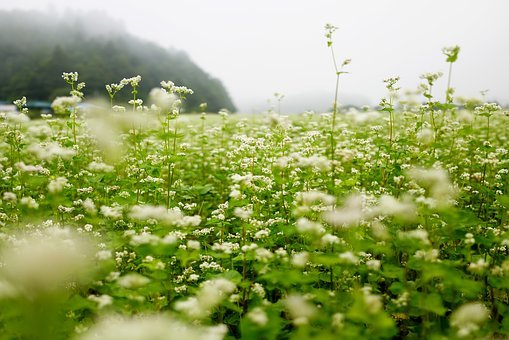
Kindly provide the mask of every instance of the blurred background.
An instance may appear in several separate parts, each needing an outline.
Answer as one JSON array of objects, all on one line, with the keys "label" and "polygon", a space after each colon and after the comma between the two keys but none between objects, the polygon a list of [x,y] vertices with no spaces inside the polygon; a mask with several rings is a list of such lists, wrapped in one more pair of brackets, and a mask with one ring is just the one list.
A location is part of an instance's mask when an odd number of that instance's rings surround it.
[{"label": "blurred background", "polygon": [[[478,97],[486,90],[485,100],[508,104],[509,48],[507,37],[509,30],[509,0],[476,1],[470,0],[427,1],[383,0],[340,1],[326,0],[307,1],[295,0],[226,0],[146,1],[94,0],[72,2],[65,0],[1,0],[0,6],[0,99],[5,103],[25,95],[32,101],[50,101],[57,96],[66,94],[68,86],[61,78],[62,72],[78,71],[87,85],[84,91],[87,98],[106,95],[104,85],[139,74],[143,77],[141,92],[142,98],[163,79],[194,88],[195,94],[189,97],[190,109],[196,109],[201,102],[207,102],[209,111],[216,111],[221,108],[248,113],[265,111],[275,104],[274,93],[284,94],[281,104],[281,113],[301,112],[307,110],[323,111],[331,108],[334,95],[335,76],[331,57],[324,35],[324,24],[329,23],[339,27],[334,36],[334,47],[339,62],[348,58],[353,59],[341,79],[339,100],[342,105],[376,105],[386,91],[382,79],[400,75],[402,90],[415,90],[421,81],[419,77],[422,73],[440,71],[447,75],[448,66],[440,49],[446,46],[459,45],[461,50],[453,71],[452,86],[456,88],[455,96]],[[445,75],[438,81],[435,92],[437,100],[444,100],[447,79]]]}]

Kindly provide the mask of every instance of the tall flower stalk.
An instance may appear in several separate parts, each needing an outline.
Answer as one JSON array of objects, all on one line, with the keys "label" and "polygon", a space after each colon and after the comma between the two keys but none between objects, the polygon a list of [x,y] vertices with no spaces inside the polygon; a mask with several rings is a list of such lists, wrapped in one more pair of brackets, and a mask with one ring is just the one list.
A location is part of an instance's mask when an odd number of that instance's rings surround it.
[{"label": "tall flower stalk", "polygon": [[340,76],[348,72],[343,71],[344,67],[351,63],[351,59],[345,59],[339,67],[337,63],[333,45],[333,34],[339,28],[330,24],[325,24],[325,36],[327,40],[327,46],[330,50],[336,77],[335,88],[335,92],[333,106],[331,123],[330,130],[330,154],[332,177],[331,175],[332,183],[332,188],[336,187],[335,186],[335,168],[336,164],[335,153],[336,149],[335,132],[336,122],[338,110],[339,81]]},{"label": "tall flower stalk", "polygon": [[391,77],[393,78],[388,78],[384,80],[384,82],[389,93],[388,99],[383,98],[379,104],[381,108],[380,111],[384,111],[389,113],[389,144],[391,148],[392,146],[394,135],[394,101],[397,92],[400,88],[396,86],[396,85],[400,78],[398,77]]},{"label": "tall flower stalk", "polygon": [[77,120],[78,108],[77,104],[83,100],[84,95],[81,91],[85,86],[85,82],[78,83],[78,72],[65,72],[61,75],[65,82],[71,86],[71,92],[70,90],[71,100],[68,102],[72,104],[68,108],[70,115],[71,122],[70,123],[72,131],[74,144],[75,146],[77,143]]},{"label": "tall flower stalk", "polygon": [[[168,161],[168,173],[166,193],[167,195],[166,207],[170,208],[172,186],[174,182],[176,151],[177,145],[178,123],[178,118],[182,109],[182,104],[188,95],[193,94],[193,90],[183,86],[176,86],[172,81],[161,81],[161,87],[170,95],[178,96],[177,99],[173,102],[172,107],[167,113],[166,124],[167,124],[166,145],[166,153]],[[172,149],[170,152],[170,121],[175,119],[172,143]]]},{"label": "tall flower stalk", "polygon": [[446,47],[442,48],[442,52],[446,57],[446,62],[449,63],[449,67],[447,84],[446,95],[446,103],[448,104],[452,104],[453,100],[454,89],[451,86],[452,69],[453,63],[457,61],[460,48],[459,46],[455,45],[456,46]]}]

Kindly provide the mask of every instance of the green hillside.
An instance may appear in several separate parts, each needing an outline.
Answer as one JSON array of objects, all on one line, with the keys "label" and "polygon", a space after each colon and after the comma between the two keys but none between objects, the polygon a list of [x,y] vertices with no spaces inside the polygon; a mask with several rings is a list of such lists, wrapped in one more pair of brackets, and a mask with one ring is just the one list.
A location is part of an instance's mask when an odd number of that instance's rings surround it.
[{"label": "green hillside", "polygon": [[[25,95],[30,100],[51,100],[68,92],[67,85],[61,78],[62,72],[78,71],[81,79],[87,84],[84,92],[87,98],[106,95],[105,84],[114,83],[125,77],[141,75],[143,80],[140,89],[140,96],[145,97],[152,88],[158,87],[161,80],[171,80],[177,84],[192,88],[195,93],[187,100],[188,110],[196,109],[200,103],[207,102],[209,111],[217,111],[223,107],[235,112],[235,107],[222,83],[209,75],[193,62],[185,52],[163,48],[155,44],[135,37],[126,32],[122,25],[101,13],[75,14],[66,14],[62,16],[55,16],[41,12],[29,11],[0,11],[0,100],[12,100]],[[126,92],[118,96],[119,100],[126,100],[130,93]]]}]

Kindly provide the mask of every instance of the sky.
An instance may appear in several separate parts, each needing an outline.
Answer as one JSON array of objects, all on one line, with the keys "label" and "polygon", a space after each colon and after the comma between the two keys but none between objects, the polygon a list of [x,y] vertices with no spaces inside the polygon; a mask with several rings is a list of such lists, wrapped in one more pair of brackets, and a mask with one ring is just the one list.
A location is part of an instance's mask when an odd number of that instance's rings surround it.
[{"label": "sky", "polygon": [[423,72],[444,72],[435,89],[437,99],[443,100],[447,79],[448,66],[441,51],[444,46],[460,45],[461,49],[458,61],[453,65],[452,86],[456,88],[456,96],[480,97],[480,91],[488,90],[484,99],[509,104],[509,0],[503,0],[358,0],[354,1],[332,0],[164,0],[131,1],[127,0],[92,0],[80,1],[58,0],[0,0],[0,9],[36,9],[55,12],[100,10],[123,22],[129,32],[168,48],[173,47],[187,52],[193,61],[210,74],[222,81],[240,112],[258,112],[269,108],[269,99],[277,92],[285,95],[281,102],[281,113],[310,109],[318,111],[330,108],[334,99],[335,75],[331,55],[324,36],[324,24],[329,23],[339,27],[334,36],[334,47],[338,62],[348,58],[353,60],[340,80],[339,103],[376,105],[386,92],[382,79],[400,75],[400,86],[404,89],[414,90],[422,80],[418,78]]}]

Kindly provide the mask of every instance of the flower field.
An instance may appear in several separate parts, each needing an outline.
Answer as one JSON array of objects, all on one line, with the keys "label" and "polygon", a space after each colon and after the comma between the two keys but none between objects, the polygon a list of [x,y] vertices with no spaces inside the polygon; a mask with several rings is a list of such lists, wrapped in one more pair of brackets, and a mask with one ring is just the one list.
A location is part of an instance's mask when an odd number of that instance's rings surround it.
[{"label": "flower field", "polygon": [[[19,112],[1,113],[0,204],[0,334],[8,339],[229,339],[314,338],[318,339],[504,337],[509,335],[509,273],[508,118],[498,105],[468,102],[462,107],[432,101],[433,76],[428,75],[427,104],[393,103],[396,79],[386,81],[391,96],[381,103],[382,110],[338,112],[284,116],[274,111],[260,115],[209,114],[204,104],[202,114],[181,114],[191,90],[166,81],[151,93],[150,106],[136,96],[141,77],[134,77],[107,86],[110,103],[81,106],[83,84],[78,82],[78,73],[64,73],[64,79],[70,85],[71,97],[59,97],[53,104],[55,115],[42,115],[41,119],[29,119],[25,98],[15,102]],[[134,94],[129,107],[115,105],[115,94],[125,87]]]}]

